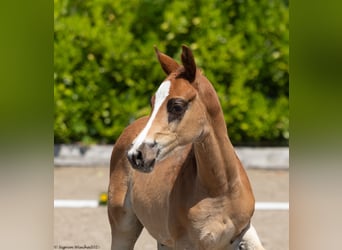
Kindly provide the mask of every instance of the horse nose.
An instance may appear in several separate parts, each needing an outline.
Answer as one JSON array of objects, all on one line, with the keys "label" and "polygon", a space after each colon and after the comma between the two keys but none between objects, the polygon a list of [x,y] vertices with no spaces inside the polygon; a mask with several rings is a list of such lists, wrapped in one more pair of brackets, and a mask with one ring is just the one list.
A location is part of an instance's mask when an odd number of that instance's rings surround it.
[{"label": "horse nose", "polygon": [[133,168],[142,172],[150,172],[152,171],[155,164],[156,158],[158,153],[158,149],[156,143],[143,143],[136,149],[130,148],[132,149],[128,151],[127,156],[127,157]]},{"label": "horse nose", "polygon": [[134,168],[141,168],[143,165],[143,161],[144,163],[142,153],[141,151],[137,149],[138,150],[133,151],[129,151],[127,155],[129,161],[133,167]]}]

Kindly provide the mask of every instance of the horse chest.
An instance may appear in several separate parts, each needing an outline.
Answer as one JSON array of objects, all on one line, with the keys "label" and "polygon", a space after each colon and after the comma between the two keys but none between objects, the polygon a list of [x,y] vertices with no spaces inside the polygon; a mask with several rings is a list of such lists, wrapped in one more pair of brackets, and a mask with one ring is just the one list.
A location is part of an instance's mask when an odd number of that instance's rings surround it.
[{"label": "horse chest", "polygon": [[192,147],[188,146],[183,148],[175,150],[172,161],[168,160],[162,161],[156,164],[154,171],[148,174],[138,172],[134,171],[132,178],[132,200],[139,218],[143,218],[155,220],[158,215],[165,220],[166,220],[170,206],[170,198],[172,195],[175,186],[180,186],[176,180],[179,179],[179,175],[181,171],[182,166],[186,159],[191,148]]},{"label": "horse chest", "polygon": [[166,179],[166,175],[162,174],[157,171],[148,175],[144,174],[136,173],[132,187],[132,193],[131,198],[134,211],[138,218],[151,235],[160,242],[164,243],[172,241],[170,235],[168,222],[169,206],[169,197],[172,187],[172,175],[169,175]]}]

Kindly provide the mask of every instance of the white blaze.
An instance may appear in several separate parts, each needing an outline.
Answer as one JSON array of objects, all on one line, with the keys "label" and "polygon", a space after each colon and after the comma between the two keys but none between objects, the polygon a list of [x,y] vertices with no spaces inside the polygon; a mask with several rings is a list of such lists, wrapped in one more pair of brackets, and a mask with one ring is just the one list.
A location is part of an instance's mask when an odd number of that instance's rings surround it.
[{"label": "white blaze", "polygon": [[163,103],[169,94],[169,91],[171,83],[168,79],[167,81],[162,82],[162,83],[158,89],[155,96],[155,102],[153,111],[145,127],[135,139],[133,142],[133,146],[132,147],[129,151],[128,153],[130,154],[134,152],[142,144],[146,137],[158,112]]}]

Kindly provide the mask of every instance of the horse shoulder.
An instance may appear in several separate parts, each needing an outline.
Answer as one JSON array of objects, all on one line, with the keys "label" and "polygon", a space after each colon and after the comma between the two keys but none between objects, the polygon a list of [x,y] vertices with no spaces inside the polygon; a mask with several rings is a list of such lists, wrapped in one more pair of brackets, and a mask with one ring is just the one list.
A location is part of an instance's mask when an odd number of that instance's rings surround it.
[{"label": "horse shoulder", "polygon": [[128,207],[127,199],[129,195],[128,189],[131,181],[131,172],[132,170],[126,157],[126,153],[132,141],[146,123],[147,121],[147,117],[144,117],[137,120],[126,128],[122,133],[116,142],[113,149],[110,162],[110,180],[108,190],[108,207],[110,211],[110,215],[113,214],[113,217],[121,217],[115,214],[117,210],[119,214],[125,211],[121,208]]}]

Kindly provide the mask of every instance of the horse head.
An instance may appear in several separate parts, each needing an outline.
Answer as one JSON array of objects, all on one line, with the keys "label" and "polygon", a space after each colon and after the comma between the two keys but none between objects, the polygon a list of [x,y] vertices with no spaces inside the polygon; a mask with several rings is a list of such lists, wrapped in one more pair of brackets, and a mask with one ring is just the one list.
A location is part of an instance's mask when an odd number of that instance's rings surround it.
[{"label": "horse head", "polygon": [[[127,156],[133,168],[143,172],[151,172],[156,162],[166,159],[176,147],[183,146],[190,143],[200,142],[207,135],[209,123],[208,114],[214,110],[208,107],[214,103],[220,108],[216,94],[208,80],[203,76],[197,67],[191,50],[186,46],[182,46],[182,52],[181,57],[182,65],[180,65],[172,58],[160,52],[155,48],[158,59],[163,70],[167,75],[166,79],[161,83],[155,94],[151,99],[152,111],[146,124],[140,133],[134,140],[127,154]],[[215,100],[206,100],[207,98],[212,99],[213,95]]]}]

